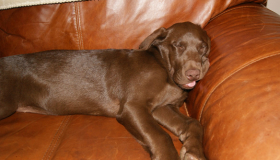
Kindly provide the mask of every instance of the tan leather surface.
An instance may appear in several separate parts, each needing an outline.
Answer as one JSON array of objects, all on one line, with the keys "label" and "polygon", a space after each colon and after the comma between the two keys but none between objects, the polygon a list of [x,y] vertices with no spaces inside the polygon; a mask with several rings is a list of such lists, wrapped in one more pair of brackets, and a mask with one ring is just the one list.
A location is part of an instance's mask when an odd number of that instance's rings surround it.
[{"label": "tan leather surface", "polygon": [[210,58],[211,67],[203,80],[199,82],[197,87],[189,95],[188,104],[188,111],[191,116],[199,119],[205,128],[204,143],[206,156],[210,159],[219,160],[237,160],[235,159],[249,160],[280,159],[279,153],[280,149],[280,80],[280,16],[274,13],[266,8],[259,5],[242,5],[237,7],[230,9],[216,17],[206,26],[206,30],[211,39],[212,44]]},{"label": "tan leather surface", "polygon": [[[75,160],[90,159],[107,160],[111,159],[118,160],[136,160],[149,159],[149,155],[134,138],[130,135],[128,131],[113,118],[93,116],[78,115],[60,116],[51,116],[27,113],[15,113],[15,114],[5,119],[0,121],[0,159],[11,160],[19,159],[32,160],[38,159],[47,160],[51,159],[58,160],[70,159]],[[182,146],[182,145],[178,138],[169,133],[173,140],[175,146],[179,152]]]},{"label": "tan leather surface", "polygon": [[264,3],[266,0],[187,0],[183,1],[179,0],[168,1],[156,0],[151,1],[147,0],[136,1],[126,0],[119,1],[113,0],[98,0],[94,1],[49,5],[26,7],[0,11],[0,35],[1,39],[0,44],[0,57],[11,55],[36,52],[46,50],[69,49],[94,49],[117,48],[132,48],[136,49],[143,40],[156,29],[163,26],[168,27],[177,22],[190,21],[205,26],[208,22],[210,18],[218,14],[227,8],[245,2],[253,2]]},{"label": "tan leather surface", "polygon": [[[183,4],[181,0],[169,1],[150,1],[146,0],[136,1],[117,1],[113,0],[103,1],[96,1],[28,7],[0,11],[0,57],[4,56],[56,49],[91,49],[114,48],[137,48],[141,41],[154,30],[162,26],[167,27],[174,23],[182,21],[191,21],[205,26],[211,17],[215,17],[205,28],[212,39],[212,51],[210,55],[211,67],[207,75],[190,94],[188,103],[189,115],[200,119],[205,128],[204,144],[206,149],[206,155],[212,160],[221,159],[278,159],[276,151],[280,151],[279,143],[279,106],[279,65],[280,17],[259,5],[243,5],[236,8],[230,9],[218,16],[216,15],[229,7],[250,1],[242,0],[186,0]],[[10,117],[0,121],[0,159],[105,159],[119,159],[126,160],[149,159],[149,156],[127,131],[112,118],[76,115],[72,116],[48,116],[36,114],[16,113]],[[178,151],[182,148],[178,138],[173,136],[172,138]],[[256,0],[256,2],[264,2],[264,0]]]}]

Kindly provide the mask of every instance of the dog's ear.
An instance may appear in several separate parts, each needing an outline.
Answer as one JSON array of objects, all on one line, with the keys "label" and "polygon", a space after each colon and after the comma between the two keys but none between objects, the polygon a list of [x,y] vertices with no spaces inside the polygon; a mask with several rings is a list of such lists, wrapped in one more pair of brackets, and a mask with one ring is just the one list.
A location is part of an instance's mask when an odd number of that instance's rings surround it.
[{"label": "dog's ear", "polygon": [[161,41],[166,38],[167,34],[167,30],[164,28],[160,28],[156,30],[150,35],[140,44],[139,49],[143,50],[147,50],[149,48],[153,45],[154,45],[158,42]]}]

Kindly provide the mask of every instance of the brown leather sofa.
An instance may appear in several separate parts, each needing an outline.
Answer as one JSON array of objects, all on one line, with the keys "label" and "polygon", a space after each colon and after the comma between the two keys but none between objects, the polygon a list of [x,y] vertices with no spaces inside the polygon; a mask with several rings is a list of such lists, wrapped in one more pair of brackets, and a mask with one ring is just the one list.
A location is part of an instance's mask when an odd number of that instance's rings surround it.
[{"label": "brown leather sofa", "polygon": [[[176,22],[189,21],[199,24],[204,27],[211,39],[212,46],[209,58],[211,66],[207,74],[190,93],[186,102],[187,106],[181,111],[199,120],[204,127],[204,141],[205,153],[209,160],[280,160],[280,34],[280,16],[265,7],[266,0],[175,0],[171,1],[153,0],[143,0],[139,1],[125,0],[120,1],[112,0],[93,1],[14,8],[0,11],[0,57],[48,50],[69,49],[90,49],[123,48],[137,49],[142,40],[154,30],[160,27],[167,27]],[[149,159],[149,155],[115,119],[111,118],[80,115],[53,116],[25,113],[16,113],[0,122],[0,159],[11,160],[15,159],[34,160],[41,159],[72,160],[83,160],[87,159],[96,160],[138,160]],[[177,137],[172,135],[176,148],[180,152],[181,144]]]}]

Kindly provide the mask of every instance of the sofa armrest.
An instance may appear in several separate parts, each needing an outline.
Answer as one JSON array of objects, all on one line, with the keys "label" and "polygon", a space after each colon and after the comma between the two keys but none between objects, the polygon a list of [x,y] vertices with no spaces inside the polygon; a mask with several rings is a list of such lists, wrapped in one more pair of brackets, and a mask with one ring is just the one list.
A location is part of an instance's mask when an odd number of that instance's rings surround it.
[{"label": "sofa armrest", "polygon": [[195,89],[190,92],[187,107],[189,115],[201,121],[205,129],[204,142],[205,152],[208,158],[217,160],[221,159],[234,160],[240,159],[247,160],[280,159],[279,154],[280,147],[279,143],[280,139],[280,106],[280,47],[280,16],[261,5],[251,4],[245,4],[227,10],[214,18],[209,23],[205,28],[211,39],[212,44],[210,56],[210,60],[211,66],[208,73],[203,80],[200,81]]}]

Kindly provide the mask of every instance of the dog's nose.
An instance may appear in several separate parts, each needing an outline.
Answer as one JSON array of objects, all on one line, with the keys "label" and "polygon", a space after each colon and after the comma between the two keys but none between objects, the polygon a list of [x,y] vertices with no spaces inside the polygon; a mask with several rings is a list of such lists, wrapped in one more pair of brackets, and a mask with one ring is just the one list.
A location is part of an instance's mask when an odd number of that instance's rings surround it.
[{"label": "dog's nose", "polygon": [[185,73],[188,79],[188,80],[193,81],[195,81],[199,79],[200,75],[200,70],[196,69],[189,69],[191,70],[187,70],[186,73]]}]

